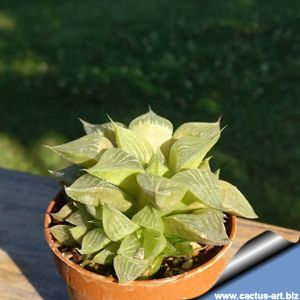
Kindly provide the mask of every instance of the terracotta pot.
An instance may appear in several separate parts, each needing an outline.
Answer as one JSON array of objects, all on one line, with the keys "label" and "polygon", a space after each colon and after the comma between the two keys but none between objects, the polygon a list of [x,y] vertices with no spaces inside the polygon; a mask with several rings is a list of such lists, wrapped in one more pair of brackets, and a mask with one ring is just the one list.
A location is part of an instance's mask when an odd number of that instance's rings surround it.
[{"label": "terracotta pot", "polygon": [[[57,202],[63,199],[60,193],[55,199],[51,201],[47,209],[44,220],[44,229],[45,237],[54,254],[54,257],[58,271],[65,280],[71,300],[137,300],[141,299],[146,300],[157,300],[188,299],[196,297],[205,293],[214,285],[228,261],[227,254],[232,242],[222,248],[218,254],[202,265],[189,271],[179,275],[167,278],[151,280],[134,281],[121,285],[104,276],[88,271],[62,256],[62,254],[56,246],[52,237],[48,229],[51,222],[51,218],[49,214]],[[230,240],[234,239],[236,231],[236,217],[232,216],[230,219]]]}]

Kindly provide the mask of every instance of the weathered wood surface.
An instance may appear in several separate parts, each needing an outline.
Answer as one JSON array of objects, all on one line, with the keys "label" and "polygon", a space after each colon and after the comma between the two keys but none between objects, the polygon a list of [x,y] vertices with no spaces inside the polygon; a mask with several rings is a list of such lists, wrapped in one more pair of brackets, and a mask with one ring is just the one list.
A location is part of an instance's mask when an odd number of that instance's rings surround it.
[{"label": "weathered wood surface", "polygon": [[[49,201],[60,189],[58,184],[50,178],[30,175],[10,170],[0,169],[0,300],[20,300],[26,299],[35,300],[39,299],[54,300],[64,300],[69,299],[63,283],[56,271],[51,255],[43,236],[43,215]],[[280,234],[288,240],[295,242],[299,239],[300,232],[251,221],[239,219],[237,236],[235,240],[230,254],[231,256],[248,240],[266,230],[272,230]]]}]

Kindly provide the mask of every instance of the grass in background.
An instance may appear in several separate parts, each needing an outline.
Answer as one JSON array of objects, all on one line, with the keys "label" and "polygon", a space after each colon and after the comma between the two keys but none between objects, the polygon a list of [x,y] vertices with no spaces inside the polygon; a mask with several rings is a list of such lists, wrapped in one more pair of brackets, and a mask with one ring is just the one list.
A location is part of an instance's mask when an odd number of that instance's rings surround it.
[{"label": "grass in background", "polygon": [[0,166],[38,174],[46,174],[48,168],[60,168],[61,159],[41,147],[40,144],[57,144],[81,136],[83,132],[77,117],[98,123],[105,122],[105,113],[125,123],[147,110],[148,103],[158,113],[170,119],[177,125],[186,121],[214,121],[222,114],[222,125],[229,124],[213,151],[215,168],[222,167],[221,177],[235,183],[248,197],[263,221],[300,229],[300,192],[299,177],[300,155],[300,85],[300,5],[299,1],[255,1],[247,0],[225,1],[93,1],[35,1],[29,2],[1,0],[0,12]]}]

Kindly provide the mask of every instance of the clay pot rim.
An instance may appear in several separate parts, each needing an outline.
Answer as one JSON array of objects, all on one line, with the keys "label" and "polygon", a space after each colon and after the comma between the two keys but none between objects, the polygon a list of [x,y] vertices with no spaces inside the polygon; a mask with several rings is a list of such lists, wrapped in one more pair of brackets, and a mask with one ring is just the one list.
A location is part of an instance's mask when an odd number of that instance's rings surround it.
[{"label": "clay pot rim", "polygon": [[[166,278],[155,279],[145,280],[138,280],[129,282],[123,285],[135,287],[136,286],[162,285],[170,282],[179,280],[183,278],[189,277],[202,272],[209,267],[214,264],[227,253],[228,250],[231,246],[236,234],[237,226],[237,221],[236,216],[230,215],[231,221],[231,230],[229,236],[230,242],[221,249],[217,254],[205,263],[195,268],[181,274]],[[51,200],[48,206],[44,216],[44,232],[45,238],[48,244],[52,251],[59,260],[63,263],[67,264],[70,268],[74,269],[82,275],[82,276],[89,277],[93,280],[100,280],[110,284],[120,285],[111,278],[87,270],[63,256],[56,245],[49,230],[49,225],[51,222],[51,218],[50,214],[58,198],[63,192],[59,192],[55,198]]]}]

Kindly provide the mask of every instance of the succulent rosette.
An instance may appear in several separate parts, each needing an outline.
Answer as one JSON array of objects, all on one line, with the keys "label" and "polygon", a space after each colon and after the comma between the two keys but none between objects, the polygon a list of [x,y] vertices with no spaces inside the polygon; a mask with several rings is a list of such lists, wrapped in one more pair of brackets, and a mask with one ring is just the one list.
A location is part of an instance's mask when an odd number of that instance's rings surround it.
[{"label": "succulent rosette", "polygon": [[212,172],[207,154],[220,138],[221,130],[219,121],[213,123],[193,122],[183,124],[174,131],[170,121],[150,111],[132,120],[127,128],[123,123],[112,121],[102,124],[91,124],[81,119],[86,135],[65,144],[48,147],[73,164],[64,169],[50,172],[62,182],[67,196],[67,203],[57,212],[51,214],[57,224],[50,228],[51,233],[59,244],[78,249],[83,258],[82,265],[113,265],[118,281],[124,283],[140,278],[146,278],[158,271],[164,257],[191,256],[205,245],[223,245],[229,242],[224,223],[228,214],[251,218],[257,217],[249,202],[235,186],[219,178],[219,171]]}]

